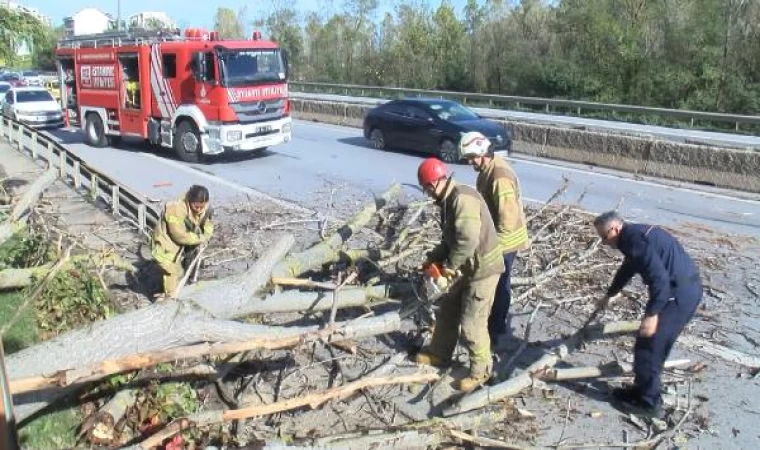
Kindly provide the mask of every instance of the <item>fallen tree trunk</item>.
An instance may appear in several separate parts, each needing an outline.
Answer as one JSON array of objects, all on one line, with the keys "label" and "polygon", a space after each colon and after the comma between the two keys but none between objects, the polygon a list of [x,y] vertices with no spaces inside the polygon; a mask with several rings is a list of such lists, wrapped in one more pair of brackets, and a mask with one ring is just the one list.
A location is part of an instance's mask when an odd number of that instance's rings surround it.
[{"label": "fallen tree trunk", "polygon": [[341,386],[266,405],[259,405],[238,409],[222,411],[209,411],[197,414],[171,423],[163,430],[145,440],[133,448],[147,450],[160,444],[165,440],[191,426],[205,426],[228,421],[247,419],[307,407],[314,409],[328,401],[346,398],[360,390],[368,388],[399,384],[427,383],[439,380],[439,375],[432,373],[419,373],[408,375],[402,375],[390,377],[364,378]]},{"label": "fallen tree trunk", "polygon": [[[242,307],[250,302],[251,292],[244,289],[255,291],[268,282],[271,269],[287,252],[293,243],[293,236],[287,235],[279,239],[254,265],[248,272],[224,283],[208,283],[219,288],[216,297],[212,297],[208,291],[198,290],[201,295],[201,301],[172,301],[164,302],[91,324],[85,328],[66,333],[50,340],[10,355],[7,359],[8,371],[11,379],[41,375],[44,371],[51,372],[85,366],[101,361],[127,355],[168,349],[174,347],[202,342],[243,340],[252,337],[265,330],[272,332],[271,327],[259,327],[215,320],[233,318]],[[17,413],[22,418],[48,404],[51,394],[43,392],[38,395],[16,395]]]},{"label": "fallen tree trunk", "polygon": [[161,363],[210,355],[231,354],[257,349],[266,349],[270,350],[288,348],[319,340],[335,340],[356,339],[393,332],[401,327],[401,317],[395,312],[373,317],[353,320],[337,324],[331,329],[320,329],[316,326],[300,327],[280,327],[249,325],[227,322],[215,321],[202,326],[206,328],[234,328],[240,336],[248,336],[248,339],[225,342],[235,338],[232,333],[225,333],[224,339],[220,336],[213,342],[177,347],[169,350],[132,354],[100,361],[87,366],[58,371],[50,374],[32,377],[12,379],[10,383],[10,391],[15,394],[45,389],[66,387],[78,384],[95,381],[114,374],[150,367]]},{"label": "fallen tree trunk", "polygon": [[0,224],[0,244],[4,243],[17,231],[22,227],[22,219],[28,211],[38,200],[44,191],[54,183],[58,177],[58,172],[54,169],[50,169],[37,179],[21,197],[12,210],[9,216],[3,224]]},{"label": "fallen tree trunk", "polygon": [[355,234],[357,230],[367,225],[378,210],[382,208],[400,193],[401,189],[400,184],[395,184],[379,198],[367,205],[334,233],[323,241],[298,254],[291,255],[281,261],[272,271],[272,276],[281,278],[292,277],[298,277],[307,272],[318,269],[325,264],[336,261],[340,258],[340,247]]},{"label": "fallen tree trunk", "polygon": [[[457,402],[444,409],[443,416],[450,416],[484,407],[489,404],[517,394],[532,385],[534,373],[553,368],[558,362],[577,349],[585,340],[599,332],[605,333],[606,327],[602,326],[595,329],[584,327],[565,340],[559,345],[553,348],[537,361],[532,364],[521,373],[495,385],[481,389],[463,397]],[[629,328],[614,326],[609,326],[613,333],[620,333],[621,328],[626,330]],[[628,326],[634,322],[624,322]],[[635,329],[638,330],[638,323]]]}]

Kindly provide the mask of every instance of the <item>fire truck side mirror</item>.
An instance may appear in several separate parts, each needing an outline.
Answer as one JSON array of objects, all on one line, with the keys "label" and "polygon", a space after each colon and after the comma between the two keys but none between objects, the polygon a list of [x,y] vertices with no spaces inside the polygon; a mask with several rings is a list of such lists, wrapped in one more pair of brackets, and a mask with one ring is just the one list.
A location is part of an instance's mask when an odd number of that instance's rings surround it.
[{"label": "fire truck side mirror", "polygon": [[205,62],[204,54],[200,52],[192,54],[192,68],[195,79],[199,81],[206,81]]}]

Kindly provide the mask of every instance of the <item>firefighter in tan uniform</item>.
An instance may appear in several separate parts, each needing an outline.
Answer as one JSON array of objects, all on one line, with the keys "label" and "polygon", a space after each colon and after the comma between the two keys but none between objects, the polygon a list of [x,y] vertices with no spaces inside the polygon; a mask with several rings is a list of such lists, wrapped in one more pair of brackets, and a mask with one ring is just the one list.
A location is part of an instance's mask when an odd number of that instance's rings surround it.
[{"label": "firefighter in tan uniform", "polygon": [[166,204],[161,218],[154,229],[152,244],[152,255],[163,271],[163,289],[165,297],[172,297],[184,272],[190,264],[200,245],[206,244],[210,239],[214,230],[209,204],[209,191],[203,186],[193,185],[187,192],[184,197]]},{"label": "firefighter in tan uniform", "polygon": [[463,344],[469,353],[470,361],[470,374],[457,382],[456,387],[462,391],[469,392],[489,379],[492,373],[492,359],[487,324],[497,284],[504,268],[495,228],[486,204],[480,194],[472,187],[459,184],[447,177],[446,166],[436,158],[428,158],[418,168],[418,179],[425,192],[440,205],[443,236],[441,242],[428,256],[426,264],[439,263],[445,276],[453,278],[456,273],[460,277],[453,283],[449,291],[440,301],[431,344],[416,356],[417,363],[442,366],[450,360],[461,332]]},{"label": "firefighter in tan uniform", "polygon": [[530,244],[522,201],[519,181],[513,169],[504,159],[495,157],[490,149],[492,143],[480,132],[471,132],[463,135],[460,141],[460,155],[467,160],[479,174],[477,181],[477,189],[487,203],[496,228],[506,270],[500,278],[489,320],[488,327],[492,345],[497,346],[499,342],[499,337],[509,331],[508,314],[511,302],[511,273],[515,257],[518,251],[527,249]]}]

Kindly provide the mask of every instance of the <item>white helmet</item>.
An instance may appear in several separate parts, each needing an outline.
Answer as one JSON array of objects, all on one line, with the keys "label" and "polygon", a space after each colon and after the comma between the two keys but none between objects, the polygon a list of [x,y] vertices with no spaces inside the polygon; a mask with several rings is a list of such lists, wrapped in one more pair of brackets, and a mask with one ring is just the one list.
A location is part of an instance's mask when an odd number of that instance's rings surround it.
[{"label": "white helmet", "polygon": [[459,151],[462,158],[485,156],[489,154],[491,143],[482,133],[475,131],[471,132],[468,132],[462,135],[459,145]]}]

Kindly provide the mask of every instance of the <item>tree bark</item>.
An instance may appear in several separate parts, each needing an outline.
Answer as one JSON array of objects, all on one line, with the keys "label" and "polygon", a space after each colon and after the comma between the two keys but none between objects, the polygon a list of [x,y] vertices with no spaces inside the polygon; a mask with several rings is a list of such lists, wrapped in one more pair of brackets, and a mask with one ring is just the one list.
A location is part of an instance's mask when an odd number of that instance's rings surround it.
[{"label": "tree bark", "polygon": [[336,261],[340,258],[340,247],[355,234],[357,230],[367,225],[377,211],[382,208],[400,193],[401,189],[399,184],[395,184],[375,201],[367,205],[327,239],[298,254],[291,255],[279,263],[272,271],[272,276],[281,278],[298,277],[307,272],[320,269],[325,264]]}]

